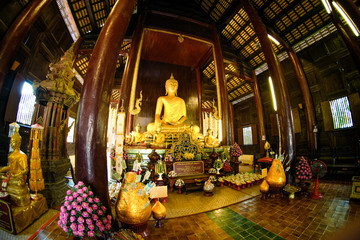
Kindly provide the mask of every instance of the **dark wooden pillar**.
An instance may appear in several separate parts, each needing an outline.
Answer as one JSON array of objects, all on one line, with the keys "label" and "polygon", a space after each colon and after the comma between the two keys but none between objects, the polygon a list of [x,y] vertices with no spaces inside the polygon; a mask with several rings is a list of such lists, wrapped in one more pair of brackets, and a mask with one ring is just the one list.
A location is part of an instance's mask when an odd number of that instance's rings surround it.
[{"label": "dark wooden pillar", "polygon": [[130,114],[129,103],[131,92],[132,82],[134,74],[138,74],[138,70],[136,67],[137,57],[140,58],[140,54],[138,57],[138,53],[141,53],[141,40],[143,32],[144,26],[144,21],[146,16],[141,15],[134,33],[128,58],[124,71],[123,77],[120,90],[120,97],[122,102],[119,104],[123,104],[126,113],[126,121],[125,134],[130,134],[132,127],[133,119],[133,115]]},{"label": "dark wooden pillar", "polygon": [[200,68],[198,67],[196,67],[196,75],[197,85],[198,103],[198,111],[200,132],[204,131],[203,130],[203,125],[202,108],[202,92],[201,79],[201,75]]},{"label": "dark wooden pillar", "polygon": [[221,109],[222,137],[221,145],[229,145],[233,144],[231,141],[233,134],[234,129],[231,129],[230,117],[228,105],[228,96],[226,84],[225,79],[225,73],[221,48],[219,36],[215,26],[213,27],[214,45],[214,55],[215,67],[217,71],[217,84],[218,82],[217,91],[221,94],[218,94],[219,100],[221,105]]},{"label": "dark wooden pillar", "polygon": [[290,60],[293,66],[300,88],[305,106],[305,114],[307,130],[307,134],[308,146],[313,155],[315,150],[316,151],[317,146],[315,133],[313,131],[314,127],[316,124],[316,118],[311,93],[307,82],[306,77],[301,64],[296,54],[292,48],[288,48],[287,51]]},{"label": "dark wooden pillar", "polygon": [[296,155],[295,152],[295,137],[289,96],[286,84],[286,81],[281,68],[280,63],[272,47],[272,45],[267,35],[267,31],[265,26],[261,20],[257,13],[251,4],[249,0],[241,1],[247,13],[257,35],[259,40],[269,69],[270,75],[272,78],[276,97],[279,120],[281,139],[282,150],[288,157],[285,168],[291,165],[292,162]]},{"label": "dark wooden pillar", "polygon": [[52,0],[32,0],[20,14],[13,23],[10,27],[2,40],[0,44],[0,91],[1,91],[5,76],[9,71],[13,61],[19,48],[21,43],[27,35],[31,27],[40,15],[41,11],[49,5]]},{"label": "dark wooden pillar", "polygon": [[261,154],[265,153],[264,146],[266,139],[266,133],[265,128],[264,115],[263,106],[260,93],[258,82],[255,72],[256,71],[252,71],[253,87],[255,101],[257,113],[258,120],[259,142],[259,149]]},{"label": "dark wooden pillar", "polygon": [[[234,123],[234,110],[233,105],[232,103],[228,101],[229,114],[230,122],[230,126],[232,130],[233,128],[233,132],[235,130]],[[234,134],[230,134],[232,135],[228,137],[230,137],[230,141],[233,143],[235,143],[235,134],[233,133]]]},{"label": "dark wooden pillar", "polygon": [[358,69],[360,69],[360,48],[357,42],[353,33],[348,26],[345,26],[340,19],[337,11],[333,9],[332,16],[333,22],[339,33],[346,45]]},{"label": "dark wooden pillar", "polygon": [[108,17],[106,22],[101,31],[93,51],[85,78],[79,108],[79,114],[77,124],[76,157],[76,176],[77,180],[81,180],[92,187],[95,193],[105,205],[106,207],[110,206],[108,195],[107,166],[106,161],[106,140],[109,105],[111,93],[114,81],[114,76],[116,68],[116,61],[121,48],[121,45],[135,5],[135,0],[117,1]]}]

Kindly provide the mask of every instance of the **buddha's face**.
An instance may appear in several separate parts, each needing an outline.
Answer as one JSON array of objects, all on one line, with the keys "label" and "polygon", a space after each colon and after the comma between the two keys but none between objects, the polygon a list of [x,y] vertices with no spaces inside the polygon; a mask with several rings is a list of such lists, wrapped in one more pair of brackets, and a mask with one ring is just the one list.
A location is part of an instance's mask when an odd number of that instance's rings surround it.
[{"label": "buddha's face", "polygon": [[178,88],[178,84],[177,80],[167,80],[165,86],[167,94],[168,93],[176,93]]},{"label": "buddha's face", "polygon": [[21,142],[21,138],[19,134],[17,133],[15,133],[12,137],[10,143],[10,144],[13,149],[20,149]]}]

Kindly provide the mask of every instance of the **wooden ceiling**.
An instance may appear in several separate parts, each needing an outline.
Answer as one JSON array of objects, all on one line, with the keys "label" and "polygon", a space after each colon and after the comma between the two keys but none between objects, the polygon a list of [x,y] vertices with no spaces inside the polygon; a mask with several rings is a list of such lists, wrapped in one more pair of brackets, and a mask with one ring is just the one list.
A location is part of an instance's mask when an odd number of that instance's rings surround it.
[{"label": "wooden ceiling", "polygon": [[[223,48],[237,58],[233,63],[227,61],[225,68],[228,73],[235,72],[226,76],[229,96],[229,100],[233,102],[252,92],[251,85],[239,74],[244,66],[249,70],[257,69],[266,63],[260,44],[248,16],[241,4],[241,0],[139,0],[137,4],[137,10],[147,8],[152,4],[159,10],[170,11],[187,16],[191,15],[197,19],[207,17],[207,21],[215,24],[220,34]],[[331,24],[331,20],[320,0],[249,0],[257,11],[262,20],[271,32],[280,37],[290,46],[298,44],[313,34]],[[85,37],[98,35],[108,15],[116,1],[112,0],[67,0],[81,36]],[[154,50],[148,46],[143,49],[143,58],[151,60],[164,61],[159,56],[167,56],[167,60],[175,64],[194,66],[200,60],[178,53],[180,57],[174,57],[176,49],[169,46],[169,50],[165,47]],[[156,46],[167,46],[164,42],[180,46],[176,35],[172,36],[165,36],[161,33],[152,33],[145,36]],[[86,72],[89,55],[79,56],[75,66],[83,76]],[[204,77],[215,84],[215,75],[213,63],[209,62],[203,69]],[[198,51],[201,56],[208,50],[208,46],[191,42],[194,46],[194,51]],[[278,55],[285,51],[281,45],[273,44],[273,48]],[[125,64],[125,56],[118,59],[118,67],[123,68]],[[131,42],[127,41],[123,45],[123,50],[128,50],[131,46]],[[130,39],[135,24],[128,27],[128,34]],[[161,55],[158,51],[167,51],[166,55]],[[187,39],[181,44],[188,44]],[[239,62],[243,63],[240,68]],[[96,42],[96,36],[93,41]]]}]

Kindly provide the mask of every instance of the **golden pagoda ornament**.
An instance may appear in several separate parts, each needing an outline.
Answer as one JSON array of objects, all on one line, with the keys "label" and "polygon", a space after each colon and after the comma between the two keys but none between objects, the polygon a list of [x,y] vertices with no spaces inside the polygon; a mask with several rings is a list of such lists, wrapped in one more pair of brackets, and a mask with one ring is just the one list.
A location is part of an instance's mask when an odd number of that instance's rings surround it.
[{"label": "golden pagoda ornament", "polygon": [[45,189],[44,182],[41,165],[41,161],[39,151],[39,140],[42,139],[43,129],[42,125],[37,124],[35,124],[31,126],[31,134],[30,138],[32,141],[32,147],[30,163],[30,174],[29,185],[31,190],[35,191],[35,195],[33,194],[32,193],[31,197],[34,201],[41,199],[43,196],[40,194],[38,194],[38,191],[41,191]]}]

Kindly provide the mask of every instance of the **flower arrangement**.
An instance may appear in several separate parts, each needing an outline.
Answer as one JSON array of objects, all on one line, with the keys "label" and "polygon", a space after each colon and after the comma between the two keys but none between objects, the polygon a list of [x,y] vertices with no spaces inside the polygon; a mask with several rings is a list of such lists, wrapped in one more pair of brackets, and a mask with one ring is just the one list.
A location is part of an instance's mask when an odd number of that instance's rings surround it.
[{"label": "flower arrangement", "polygon": [[298,164],[296,168],[296,175],[298,179],[303,180],[307,180],[312,178],[312,172],[308,163],[306,159],[302,156],[298,163]]},{"label": "flower arrangement", "polygon": [[106,209],[97,197],[96,198],[90,187],[85,186],[83,182],[79,181],[75,186],[66,192],[65,201],[60,210],[60,219],[57,224],[70,236],[71,235],[82,237],[98,237],[106,235],[110,232],[112,218],[110,214],[106,216]]},{"label": "flower arrangement", "polygon": [[123,158],[125,161],[128,160],[128,153],[126,149],[124,147],[123,152]]},{"label": "flower arrangement", "polygon": [[216,161],[215,159],[214,166],[214,168],[217,169],[221,169],[223,167],[223,163],[221,159],[219,157]]},{"label": "flower arrangement", "polygon": [[232,157],[236,157],[237,158],[243,154],[243,153],[239,145],[235,142],[231,150],[231,155]]},{"label": "flower arrangement", "polygon": [[116,164],[115,152],[115,148],[113,148],[115,147],[111,148],[109,156],[111,160],[111,164],[114,168]]},{"label": "flower arrangement", "polygon": [[210,168],[209,171],[210,174],[214,174],[215,173],[216,175],[216,169],[214,168]]},{"label": "flower arrangement", "polygon": [[173,158],[170,154],[168,155],[164,158],[165,163],[166,162],[173,162]]},{"label": "flower arrangement", "polygon": [[216,177],[212,175],[210,177],[209,175],[209,180],[213,183],[217,181]]},{"label": "flower arrangement", "polygon": [[176,188],[177,187],[181,187],[185,185],[184,181],[181,179],[177,179],[175,183]]},{"label": "flower arrangement", "polygon": [[227,161],[224,161],[223,166],[223,171],[227,173],[232,172],[233,169],[232,168],[230,165],[231,164]]},{"label": "flower arrangement", "polygon": [[187,160],[192,160],[194,158],[194,154],[193,153],[185,152],[183,155],[184,159]]},{"label": "flower arrangement", "polygon": [[177,177],[177,175],[175,171],[173,170],[168,173],[168,177],[173,178]]}]

